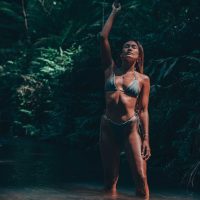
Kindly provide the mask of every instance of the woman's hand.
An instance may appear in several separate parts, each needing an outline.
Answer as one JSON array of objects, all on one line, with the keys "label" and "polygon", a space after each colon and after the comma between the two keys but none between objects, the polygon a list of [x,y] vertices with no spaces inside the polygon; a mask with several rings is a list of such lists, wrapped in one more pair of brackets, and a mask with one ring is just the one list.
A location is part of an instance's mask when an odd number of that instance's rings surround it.
[{"label": "woman's hand", "polygon": [[142,144],[142,151],[141,155],[142,153],[142,157],[144,160],[148,160],[150,158],[151,154],[151,150],[149,144],[150,143],[146,140],[144,140]]},{"label": "woman's hand", "polygon": [[121,9],[121,5],[118,1],[114,1],[112,5],[112,11],[116,12],[116,13],[120,11]]}]

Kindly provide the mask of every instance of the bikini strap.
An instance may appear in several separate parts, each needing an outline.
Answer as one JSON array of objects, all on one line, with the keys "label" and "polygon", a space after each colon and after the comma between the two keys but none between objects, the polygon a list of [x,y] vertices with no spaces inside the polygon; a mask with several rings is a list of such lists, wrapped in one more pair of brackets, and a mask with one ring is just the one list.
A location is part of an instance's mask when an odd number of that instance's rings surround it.
[{"label": "bikini strap", "polygon": [[135,70],[134,71],[134,80],[137,80],[137,76]]}]

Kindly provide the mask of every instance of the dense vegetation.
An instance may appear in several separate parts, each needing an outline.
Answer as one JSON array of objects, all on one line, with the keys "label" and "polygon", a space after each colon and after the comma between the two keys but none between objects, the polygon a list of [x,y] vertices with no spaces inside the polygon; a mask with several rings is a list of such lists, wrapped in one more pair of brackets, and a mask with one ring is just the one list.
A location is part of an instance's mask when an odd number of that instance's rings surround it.
[{"label": "dense vegetation", "polygon": [[[1,135],[8,137],[34,137],[45,140],[51,140],[64,143],[70,147],[75,146],[85,148],[89,151],[98,149],[99,120],[104,108],[103,79],[103,73],[101,67],[99,51],[99,32],[111,9],[112,1],[60,0],[2,0],[0,4],[0,126]],[[138,39],[143,45],[145,52],[145,73],[149,75],[151,80],[150,110],[150,127],[151,143],[153,154],[150,165],[152,169],[161,169],[172,177],[176,175],[179,181],[189,186],[200,186],[200,116],[199,111],[200,99],[199,40],[199,5],[197,0],[175,0],[171,1],[157,0],[122,0],[122,9],[117,18],[110,36],[113,53],[116,60],[121,48],[122,42],[132,38]]]}]

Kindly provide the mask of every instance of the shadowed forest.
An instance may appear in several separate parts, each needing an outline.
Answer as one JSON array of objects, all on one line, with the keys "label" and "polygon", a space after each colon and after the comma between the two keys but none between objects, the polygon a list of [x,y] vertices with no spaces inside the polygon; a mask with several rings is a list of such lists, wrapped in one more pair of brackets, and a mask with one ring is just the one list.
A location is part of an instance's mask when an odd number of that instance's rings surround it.
[{"label": "shadowed forest", "polygon": [[[105,106],[104,95],[104,73],[101,65],[99,33],[111,10],[112,0],[105,0],[14,0],[0,0],[0,161],[0,167],[3,178],[0,184],[18,182],[17,174],[27,177],[22,180],[27,182],[29,171],[34,172],[29,177],[31,181],[41,179],[40,173],[33,168],[27,168],[22,164],[24,160],[34,161],[40,169],[46,169],[46,174],[42,172],[47,181],[52,180],[49,175],[48,166],[54,166],[57,173],[69,180],[81,180],[87,178],[93,180],[102,180],[102,171],[98,143],[100,118],[104,111]],[[150,183],[175,185],[199,191],[200,183],[200,89],[200,35],[199,31],[200,19],[199,12],[200,8],[198,0],[121,0],[122,9],[117,17],[110,35],[110,41],[114,58],[118,62],[123,42],[132,39],[138,39],[143,46],[145,58],[144,73],[150,77],[151,87],[149,107],[150,123],[150,143],[152,151],[152,156],[148,163],[148,171]],[[9,169],[2,164],[4,160],[15,162],[15,170],[5,171]],[[53,160],[42,163],[45,159],[37,156],[53,152]],[[122,169],[128,170],[126,158],[122,154]],[[123,183],[130,181],[128,172],[121,172],[125,173]],[[70,159],[64,158],[70,154]],[[16,175],[11,177],[11,171]]]}]

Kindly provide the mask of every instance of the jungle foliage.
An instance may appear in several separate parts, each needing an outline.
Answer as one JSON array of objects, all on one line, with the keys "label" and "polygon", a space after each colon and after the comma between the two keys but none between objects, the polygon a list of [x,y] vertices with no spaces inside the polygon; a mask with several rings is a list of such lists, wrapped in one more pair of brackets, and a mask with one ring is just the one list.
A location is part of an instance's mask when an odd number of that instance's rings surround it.
[{"label": "jungle foliage", "polygon": [[[0,5],[0,120],[0,127],[1,135],[14,137],[36,137],[40,139],[62,142],[69,146],[78,146],[91,151],[98,148],[98,137],[100,116],[103,112],[104,104],[103,83],[104,79],[100,61],[99,46],[99,32],[111,9],[112,1],[79,0],[1,0]],[[176,174],[183,183],[192,186],[200,185],[200,116],[199,112],[200,102],[200,81],[199,58],[200,54],[199,45],[199,4],[197,0],[122,0],[122,9],[115,22],[110,37],[113,55],[117,60],[123,41],[135,38],[141,42],[145,51],[145,73],[149,75],[151,80],[151,90],[149,110],[150,116],[150,136],[153,155],[150,165],[152,169],[161,169],[172,177]]]}]

